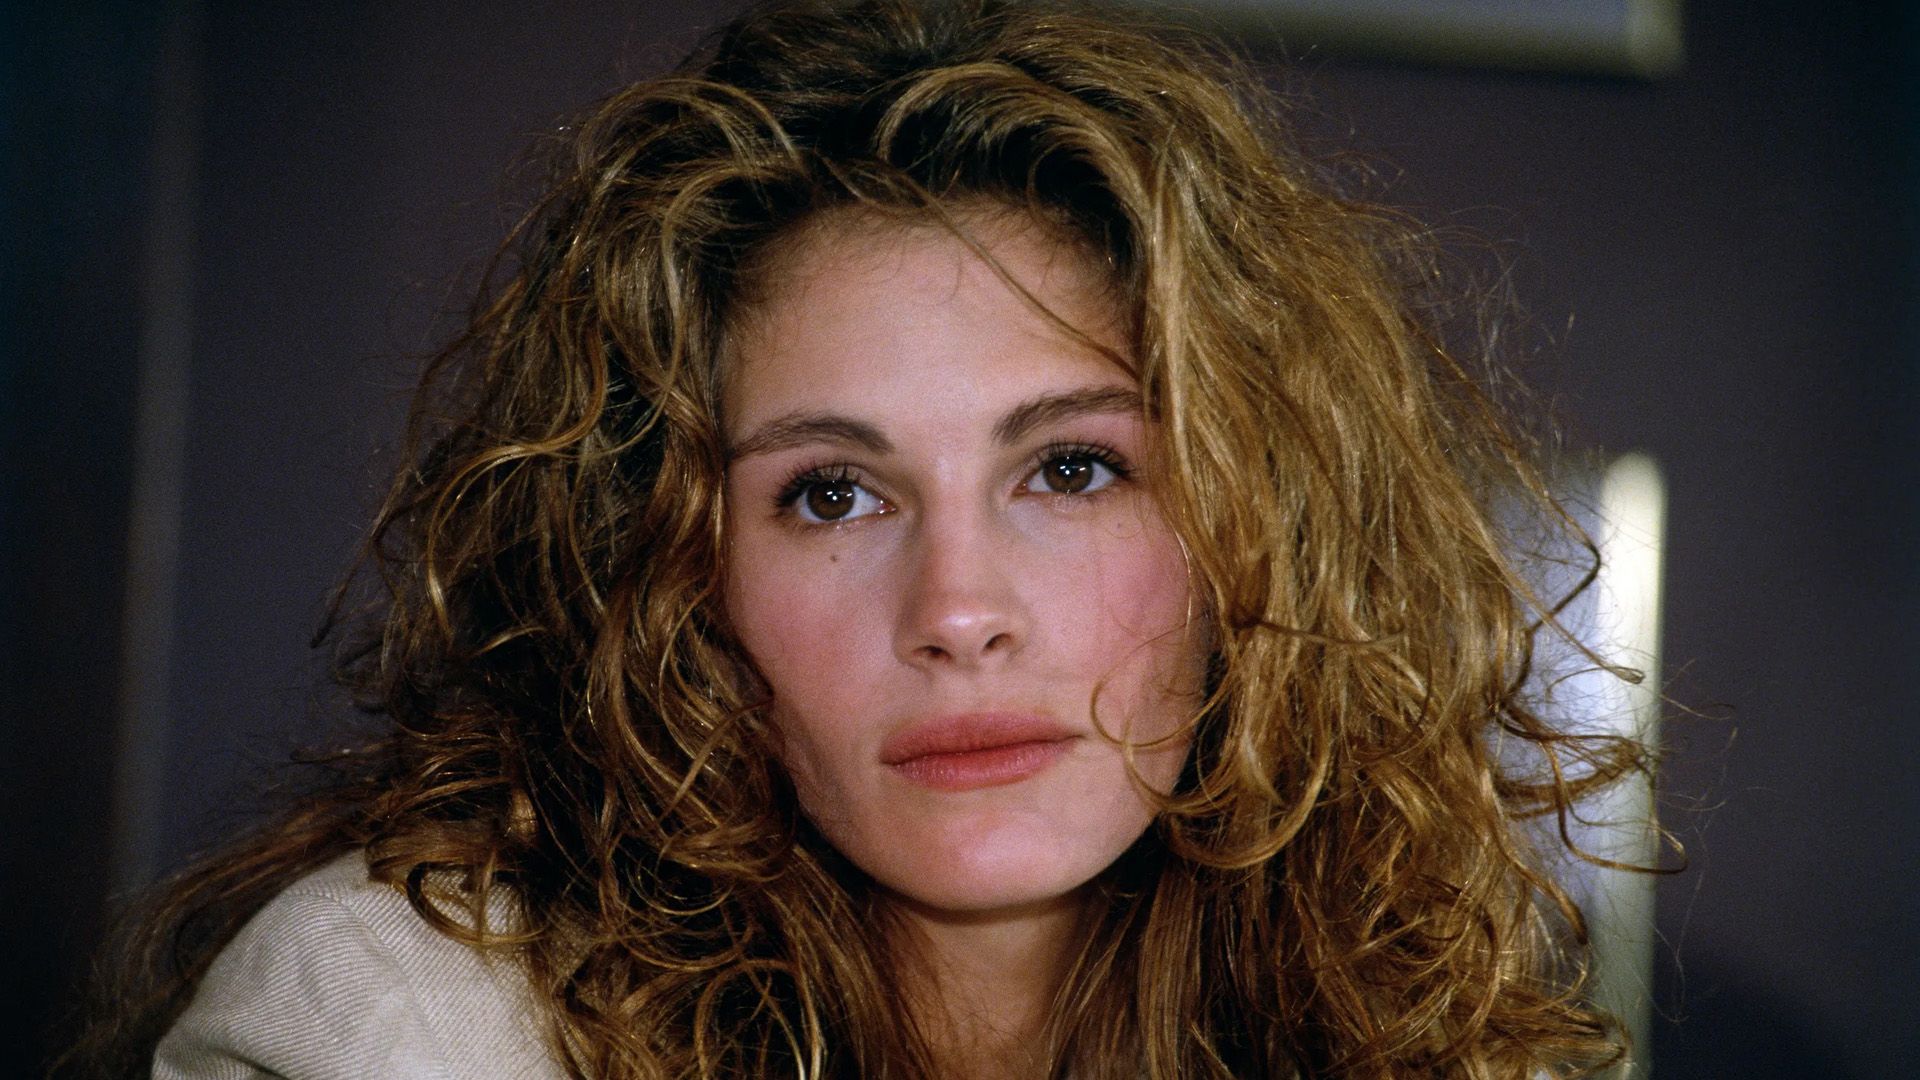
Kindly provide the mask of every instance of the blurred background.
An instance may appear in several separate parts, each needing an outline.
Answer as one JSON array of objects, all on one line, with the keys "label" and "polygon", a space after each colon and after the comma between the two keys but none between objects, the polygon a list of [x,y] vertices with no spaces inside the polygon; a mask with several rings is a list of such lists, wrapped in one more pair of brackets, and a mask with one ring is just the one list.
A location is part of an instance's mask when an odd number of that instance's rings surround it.
[{"label": "blurred background", "polygon": [[[663,70],[738,6],[727,2],[121,3],[0,4],[0,679],[0,907],[7,919],[0,1075],[33,1075],[56,1040],[112,902],[249,819],[275,761],[323,736],[339,713],[306,642],[376,500],[418,358],[455,327],[481,265],[531,188],[521,154],[568,113],[629,80]],[[1661,806],[1691,865],[1658,885],[1651,1060],[1661,1077],[1874,1077],[1911,1075],[1920,1056],[1920,858],[1916,854],[1920,617],[1920,153],[1920,20],[1902,3],[1859,0],[1602,0],[1504,5],[1565,22],[1607,6],[1643,19],[1625,40],[1564,41],[1421,20],[1421,0],[1368,0],[1357,23],[1329,2],[1290,16],[1219,0],[1275,81],[1311,95],[1297,117],[1311,146],[1357,151],[1391,201],[1460,240],[1469,263],[1501,265],[1530,318],[1521,368],[1574,447],[1650,453],[1667,479],[1663,682],[1696,716],[1669,712]]]}]

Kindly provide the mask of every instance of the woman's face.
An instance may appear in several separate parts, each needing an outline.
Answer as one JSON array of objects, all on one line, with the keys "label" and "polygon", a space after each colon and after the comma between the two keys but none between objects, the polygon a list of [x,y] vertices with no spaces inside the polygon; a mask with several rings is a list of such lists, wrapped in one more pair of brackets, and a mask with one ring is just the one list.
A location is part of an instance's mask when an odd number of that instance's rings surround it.
[{"label": "woman's face", "polygon": [[[738,327],[725,391],[730,619],[772,693],[774,722],[805,813],[835,847],[887,889],[939,911],[989,912],[1061,898],[1092,879],[1142,834],[1152,814],[1118,747],[1097,733],[1093,704],[1107,733],[1136,744],[1177,736],[1134,755],[1142,781],[1170,791],[1185,759],[1183,728],[1203,683],[1205,635],[1193,616],[1185,560],[1142,471],[1150,436],[1133,376],[1026,302],[951,233],[849,215],[778,254],[771,293]],[[1045,307],[1116,354],[1126,349],[1117,313],[1090,261],[1022,218],[974,219],[986,250]]]}]

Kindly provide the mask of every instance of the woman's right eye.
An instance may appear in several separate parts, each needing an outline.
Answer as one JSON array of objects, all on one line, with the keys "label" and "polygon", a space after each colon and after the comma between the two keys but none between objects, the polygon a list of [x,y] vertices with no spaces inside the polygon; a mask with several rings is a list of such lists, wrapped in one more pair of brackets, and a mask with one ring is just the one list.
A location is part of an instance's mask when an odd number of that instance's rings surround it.
[{"label": "woman's right eye", "polygon": [[857,482],[851,474],[836,473],[827,475],[809,474],[796,479],[782,499],[782,505],[790,508],[801,520],[810,524],[833,524],[871,515],[891,512],[892,507]]}]

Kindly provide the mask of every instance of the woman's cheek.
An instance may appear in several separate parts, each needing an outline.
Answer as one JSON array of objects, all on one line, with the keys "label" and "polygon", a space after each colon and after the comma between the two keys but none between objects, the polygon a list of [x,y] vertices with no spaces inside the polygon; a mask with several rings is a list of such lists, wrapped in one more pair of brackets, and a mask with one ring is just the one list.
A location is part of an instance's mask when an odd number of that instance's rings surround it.
[{"label": "woman's cheek", "polygon": [[877,595],[864,560],[844,544],[824,546],[814,537],[791,537],[784,526],[773,525],[735,545],[736,567],[727,591],[729,613],[744,649],[777,694],[782,710],[814,714],[822,708],[842,713],[846,698],[865,684],[861,652],[873,650],[885,597]]},{"label": "woman's cheek", "polygon": [[1117,507],[1088,532],[1085,541],[1097,574],[1097,597],[1102,610],[1090,613],[1119,633],[1130,637],[1153,637],[1179,627],[1185,620],[1189,592],[1188,569],[1178,541],[1149,500],[1140,495]]},{"label": "woman's cheek", "polygon": [[1115,702],[1126,702],[1126,720],[1134,726],[1128,736],[1141,742],[1160,738],[1177,729],[1203,694],[1206,653],[1210,645],[1203,627],[1193,624],[1194,610],[1187,562],[1172,531],[1156,517],[1144,521],[1137,515],[1109,534],[1110,542],[1103,547],[1098,580],[1084,595],[1097,597],[1098,610],[1078,613],[1082,625],[1105,627],[1107,636],[1101,647],[1103,655],[1089,661],[1116,675]]}]

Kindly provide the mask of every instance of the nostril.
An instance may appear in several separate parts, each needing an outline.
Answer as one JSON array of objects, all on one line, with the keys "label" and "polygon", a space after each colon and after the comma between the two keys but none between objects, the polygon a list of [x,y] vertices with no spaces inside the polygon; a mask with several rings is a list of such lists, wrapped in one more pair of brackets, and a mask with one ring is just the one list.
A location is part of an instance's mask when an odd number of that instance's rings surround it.
[{"label": "nostril", "polygon": [[1011,644],[1011,637],[1006,633],[1002,632],[994,635],[989,639],[983,648],[983,652],[991,652]]}]

